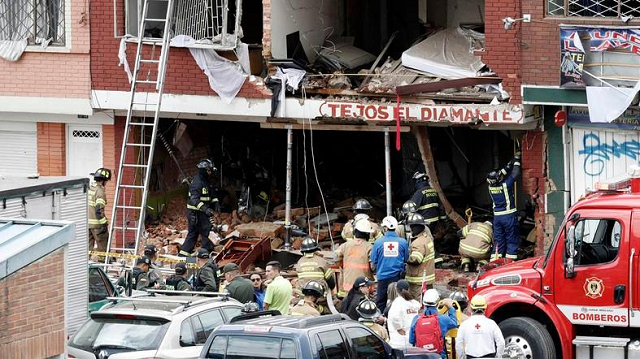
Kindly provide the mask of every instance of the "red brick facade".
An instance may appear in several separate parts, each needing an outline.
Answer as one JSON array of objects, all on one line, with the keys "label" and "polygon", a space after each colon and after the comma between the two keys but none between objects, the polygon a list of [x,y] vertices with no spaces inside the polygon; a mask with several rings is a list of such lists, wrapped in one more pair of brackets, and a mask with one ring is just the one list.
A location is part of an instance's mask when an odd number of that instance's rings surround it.
[{"label": "red brick facade", "polygon": [[61,248],[30,264],[0,281],[0,349],[0,358],[15,359],[47,358],[64,354],[65,335],[64,298],[64,248]]},{"label": "red brick facade", "polygon": [[542,131],[528,131],[521,141],[522,155],[522,181],[524,192],[529,196],[536,206],[536,211],[534,215],[536,234],[536,254],[541,254],[544,252],[545,220],[545,179],[547,175],[547,170],[545,166],[547,135]]},{"label": "red brick facade", "polygon": [[[113,0],[97,0],[91,2],[91,37],[92,41],[91,54],[91,64],[92,88],[96,90],[129,91],[130,87],[126,74],[122,67],[118,65],[118,53],[120,40],[112,36],[114,27],[113,14]],[[208,96],[217,95],[209,87],[208,78],[196,64],[188,49],[182,48],[171,48],[165,83],[164,93],[191,95],[203,95]],[[270,90],[247,79],[237,96],[248,98],[270,98],[271,94]],[[127,55],[132,72],[134,64],[136,44],[129,44],[127,48]],[[149,54],[152,46],[145,46],[145,54]],[[118,0],[121,4],[125,0]]]},{"label": "red brick facade", "polygon": [[66,127],[64,123],[37,123],[37,159],[38,171],[41,176],[64,176],[66,172]]}]

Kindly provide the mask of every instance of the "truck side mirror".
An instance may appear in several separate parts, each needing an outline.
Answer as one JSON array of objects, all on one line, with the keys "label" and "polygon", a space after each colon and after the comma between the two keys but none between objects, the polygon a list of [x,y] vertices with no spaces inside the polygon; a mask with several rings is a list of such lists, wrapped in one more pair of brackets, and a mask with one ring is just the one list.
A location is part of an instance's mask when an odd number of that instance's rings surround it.
[{"label": "truck side mirror", "polygon": [[575,249],[575,225],[570,225],[569,229],[565,238],[566,252],[566,260],[565,264],[564,273],[565,278],[572,278],[575,276],[574,261],[576,252]]}]

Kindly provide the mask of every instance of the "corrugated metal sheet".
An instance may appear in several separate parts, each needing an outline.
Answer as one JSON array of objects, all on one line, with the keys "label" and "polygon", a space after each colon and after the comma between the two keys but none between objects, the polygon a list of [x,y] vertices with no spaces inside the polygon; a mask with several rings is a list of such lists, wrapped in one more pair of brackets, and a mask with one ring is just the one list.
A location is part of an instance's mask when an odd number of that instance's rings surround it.
[{"label": "corrugated metal sheet", "polygon": [[617,176],[625,175],[631,165],[636,165],[640,159],[640,132],[613,130],[604,130],[572,128],[572,171],[571,175],[572,181],[572,203],[586,193],[587,189],[593,188],[597,182]]},{"label": "corrugated metal sheet", "polygon": [[0,217],[9,218],[25,218],[26,216],[25,206],[23,206],[21,198],[9,198],[4,201],[0,198]]},{"label": "corrugated metal sheet", "polygon": [[[63,191],[57,191],[56,195],[59,199],[59,210],[58,215],[60,219],[75,222],[76,238],[68,245],[66,267],[66,322],[67,334],[73,334],[87,318],[88,304],[88,275],[87,256],[88,240],[87,235],[88,231],[87,226],[87,195],[82,188],[73,188],[67,190],[67,195],[63,196]],[[82,307],[82,311],[77,309]]]},{"label": "corrugated metal sheet", "polygon": [[0,131],[0,175],[32,175],[37,173],[37,135],[36,131]]}]

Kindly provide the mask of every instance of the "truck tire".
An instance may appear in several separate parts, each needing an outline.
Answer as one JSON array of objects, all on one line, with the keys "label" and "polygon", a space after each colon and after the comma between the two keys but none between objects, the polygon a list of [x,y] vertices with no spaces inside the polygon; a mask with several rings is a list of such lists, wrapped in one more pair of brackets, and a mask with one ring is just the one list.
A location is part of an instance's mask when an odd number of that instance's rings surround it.
[{"label": "truck tire", "polygon": [[531,359],[552,359],[556,358],[556,353],[554,343],[549,333],[543,325],[534,319],[526,317],[515,317],[502,321],[499,325],[505,340],[505,354],[510,352],[517,354],[516,358]]}]

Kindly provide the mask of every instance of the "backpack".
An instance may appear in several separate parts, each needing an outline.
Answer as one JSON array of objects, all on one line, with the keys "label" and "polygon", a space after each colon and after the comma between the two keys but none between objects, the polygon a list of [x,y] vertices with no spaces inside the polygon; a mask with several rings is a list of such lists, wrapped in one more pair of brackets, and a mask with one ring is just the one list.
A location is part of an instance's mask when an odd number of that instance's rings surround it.
[{"label": "backpack", "polygon": [[418,318],[415,328],[416,343],[416,347],[425,349],[432,353],[442,353],[444,349],[444,341],[438,319],[438,314],[436,313],[429,315],[421,313]]}]

